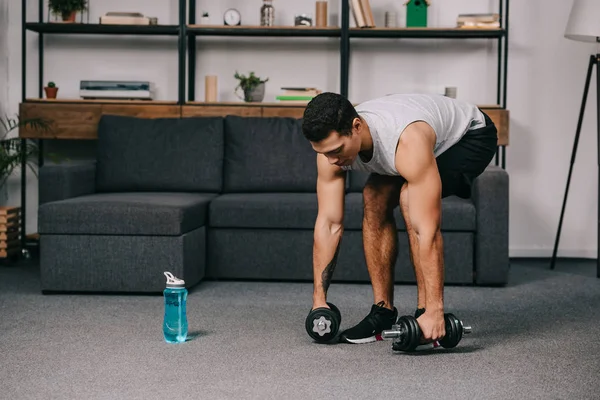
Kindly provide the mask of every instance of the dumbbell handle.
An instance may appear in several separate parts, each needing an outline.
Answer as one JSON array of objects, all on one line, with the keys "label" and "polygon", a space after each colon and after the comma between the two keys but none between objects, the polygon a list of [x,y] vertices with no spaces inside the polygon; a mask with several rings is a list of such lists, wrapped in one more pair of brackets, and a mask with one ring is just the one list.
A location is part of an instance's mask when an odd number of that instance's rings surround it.
[{"label": "dumbbell handle", "polygon": [[398,326],[397,328],[389,330],[383,330],[381,336],[385,339],[390,339],[397,338],[401,337],[403,333],[401,329]]},{"label": "dumbbell handle", "polygon": [[[394,325],[391,330],[383,330],[381,336],[385,339],[391,339],[398,338],[402,336],[404,332],[402,330],[399,326]],[[472,331],[471,326],[463,326],[462,331],[463,329],[463,334],[470,334]]]}]

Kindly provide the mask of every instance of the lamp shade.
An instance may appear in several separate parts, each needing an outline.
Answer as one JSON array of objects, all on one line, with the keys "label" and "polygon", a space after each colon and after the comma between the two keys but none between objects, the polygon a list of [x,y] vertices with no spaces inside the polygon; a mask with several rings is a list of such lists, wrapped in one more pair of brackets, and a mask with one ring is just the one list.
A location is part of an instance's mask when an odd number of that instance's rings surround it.
[{"label": "lamp shade", "polygon": [[569,39],[578,41],[591,42],[600,42],[600,0],[574,0],[569,17],[564,36]]}]

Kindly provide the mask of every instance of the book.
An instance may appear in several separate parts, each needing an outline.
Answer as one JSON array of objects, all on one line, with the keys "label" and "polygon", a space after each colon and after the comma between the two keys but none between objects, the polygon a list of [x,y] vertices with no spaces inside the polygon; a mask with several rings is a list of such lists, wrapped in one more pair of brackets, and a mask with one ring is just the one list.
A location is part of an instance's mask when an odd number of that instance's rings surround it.
[{"label": "book", "polygon": [[359,28],[375,27],[375,24],[373,15],[369,0],[351,0],[351,10],[353,14],[355,25]]}]

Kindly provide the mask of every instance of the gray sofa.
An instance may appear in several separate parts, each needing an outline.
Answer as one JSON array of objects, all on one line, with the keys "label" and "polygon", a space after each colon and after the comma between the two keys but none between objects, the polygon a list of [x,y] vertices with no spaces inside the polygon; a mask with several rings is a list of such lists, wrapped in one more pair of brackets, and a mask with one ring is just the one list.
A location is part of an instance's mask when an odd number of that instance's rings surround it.
[{"label": "gray sofa", "polygon": [[[40,238],[41,291],[156,292],[164,289],[164,271],[169,270],[192,287],[204,279],[312,280],[313,227],[317,213],[315,152],[301,134],[301,120],[277,117],[270,118],[230,116],[150,119],[104,115],[98,126],[97,156],[95,160],[46,164],[40,168],[38,223]],[[445,280],[449,284],[504,285],[509,268],[508,247],[508,174],[502,169],[491,165],[476,181],[471,199],[448,198],[443,201],[442,231],[445,244]],[[369,280],[362,248],[362,190],[365,174],[350,172],[348,176],[344,223],[345,230],[334,281],[365,282]],[[400,233],[396,277],[398,283],[416,281],[409,261],[408,244],[398,207],[395,216]]]}]

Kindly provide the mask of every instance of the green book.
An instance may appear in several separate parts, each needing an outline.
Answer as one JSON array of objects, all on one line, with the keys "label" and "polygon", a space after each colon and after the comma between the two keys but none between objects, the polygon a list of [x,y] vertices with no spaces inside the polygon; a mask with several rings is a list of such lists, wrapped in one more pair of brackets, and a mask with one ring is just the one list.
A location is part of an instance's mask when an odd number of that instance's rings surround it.
[{"label": "green book", "polygon": [[280,95],[275,97],[278,100],[297,101],[304,100],[309,100],[313,99],[314,96],[292,96]]}]

